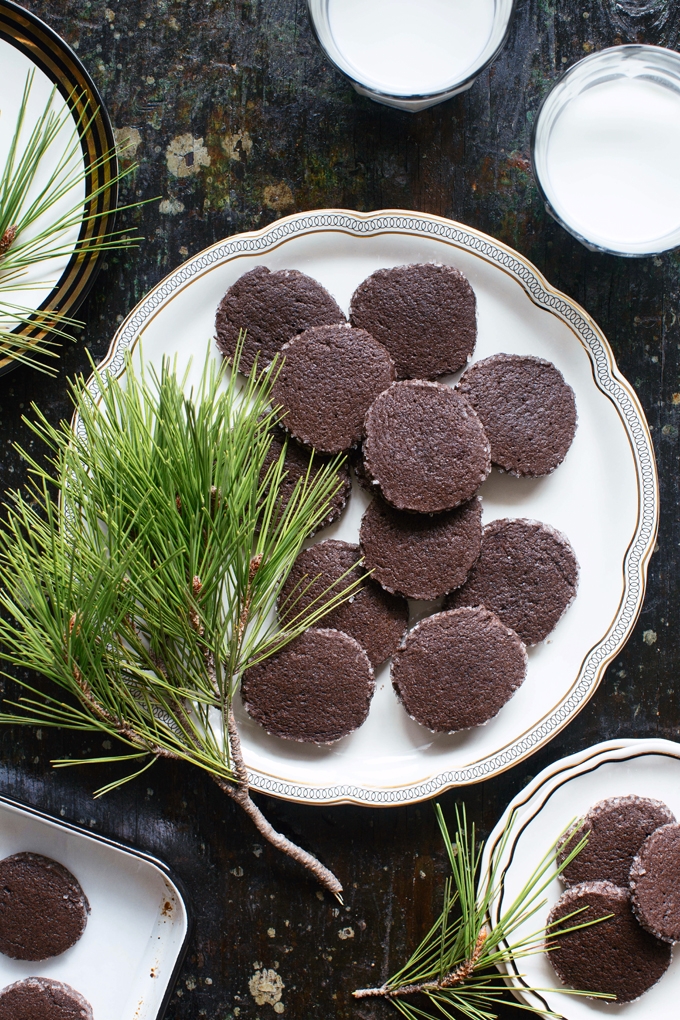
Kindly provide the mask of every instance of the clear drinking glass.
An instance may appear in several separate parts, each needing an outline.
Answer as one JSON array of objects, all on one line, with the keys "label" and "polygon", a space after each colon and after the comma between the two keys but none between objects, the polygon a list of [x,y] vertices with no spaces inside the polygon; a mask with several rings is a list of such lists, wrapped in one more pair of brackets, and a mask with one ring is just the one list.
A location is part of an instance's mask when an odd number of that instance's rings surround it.
[{"label": "clear drinking glass", "polygon": [[516,0],[307,0],[311,24],[318,41],[332,63],[349,78],[357,92],[383,104],[414,112],[436,105],[469,88],[482,71],[494,60],[505,43]]},{"label": "clear drinking glass", "polygon": [[633,257],[659,253],[680,246],[680,55],[672,50],[646,45],[625,45],[588,55],[565,72],[545,98],[535,121],[532,143],[532,161],[535,178],[550,215],[591,250]]}]

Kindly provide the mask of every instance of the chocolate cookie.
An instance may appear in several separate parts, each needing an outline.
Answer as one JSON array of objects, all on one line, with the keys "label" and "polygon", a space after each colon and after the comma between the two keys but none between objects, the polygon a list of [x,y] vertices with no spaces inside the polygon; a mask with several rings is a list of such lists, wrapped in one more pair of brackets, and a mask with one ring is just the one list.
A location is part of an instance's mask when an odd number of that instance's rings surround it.
[{"label": "chocolate cookie", "polygon": [[380,492],[378,485],[369,474],[366,467],[363,450],[363,445],[361,444],[348,454],[348,459],[353,470],[358,483],[362,489],[373,494]]},{"label": "chocolate cookie", "polygon": [[[307,477],[312,461],[312,469],[309,475],[309,482],[313,482],[317,471],[328,464],[330,458],[303,449],[293,439],[288,439],[284,461],[285,475],[279,487],[279,508],[282,513],[287,507],[298,481]],[[338,489],[329,499],[328,512],[312,534],[328,526],[340,517],[344,510],[350,497],[352,485],[347,462],[337,468]],[[281,429],[275,428],[272,432],[272,442],[263,466],[264,474],[277,461],[286,442],[286,433]]]},{"label": "chocolate cookie", "polygon": [[473,364],[464,374],[457,388],[469,401],[479,416],[491,445],[491,459],[494,464],[516,476],[540,476],[549,474],[563,461],[574,437],[577,421],[574,393],[557,368],[550,362],[536,357],[499,354]]},{"label": "chocolate cookie", "polygon": [[283,425],[300,442],[321,452],[336,454],[355,446],[363,437],[366,412],[375,398],[395,380],[393,363],[385,348],[366,332],[345,324],[311,328],[282,346],[285,361],[272,390],[272,403],[281,407]]},{"label": "chocolate cookie", "polygon": [[345,322],[345,317],[336,302],[320,283],[296,270],[282,270],[274,272],[263,266],[258,266],[243,275],[231,286],[218,306],[216,317],[216,335],[218,348],[225,357],[233,358],[240,331],[246,331],[239,368],[244,374],[250,371],[258,354],[260,368],[269,364],[284,344],[294,336],[314,326]]},{"label": "chocolate cookie", "polygon": [[644,842],[633,862],[630,872],[630,884],[633,910],[640,924],[655,937],[670,943],[680,941],[680,823],[674,822],[656,829]]},{"label": "chocolate cookie", "polygon": [[367,330],[388,349],[395,363],[398,379],[433,378],[459,370],[473,354],[477,337],[475,293],[464,275],[452,266],[423,263],[378,270],[360,284],[351,299],[350,320],[353,325]]},{"label": "chocolate cookie", "polygon": [[30,977],[12,984],[0,990],[0,1020],[93,1020],[92,1008],[82,995],[66,984],[48,978],[38,977]]},{"label": "chocolate cookie", "polygon": [[[345,632],[355,639],[367,653],[372,665],[377,667],[394,653],[408,625],[409,611],[406,600],[385,591],[373,579],[365,579],[348,600],[322,617],[322,626]],[[365,568],[355,566],[362,557],[359,546],[336,540],[327,540],[316,544],[300,553],[282,589],[278,602],[279,616],[282,626],[299,614],[307,611],[314,600],[319,599],[319,605],[327,602],[334,592],[339,593],[364,576]]]},{"label": "chocolate cookie", "polygon": [[561,877],[566,885],[598,880],[608,880],[619,886],[627,887],[632,863],[647,837],[659,827],[675,821],[675,817],[666,805],[660,801],[632,795],[605,799],[595,804],[573,828],[579,831],[559,850],[558,859],[560,865],[582,836],[588,836],[588,843],[572,862],[563,871]]},{"label": "chocolate cookie", "polygon": [[483,508],[476,497],[454,510],[435,515],[418,515],[396,510],[376,496],[365,512],[361,523],[360,540],[365,559],[365,566],[384,589],[414,599],[433,600],[463,584],[480,551],[482,531],[481,518]]},{"label": "chocolate cookie", "polygon": [[[565,891],[548,916],[549,926],[584,906],[583,912],[564,921],[566,928],[609,915],[613,916],[588,927],[560,936],[554,940],[558,947],[548,953],[548,958],[561,981],[566,985],[584,991],[615,994],[617,1003],[631,1002],[637,999],[661,978],[670,964],[671,948],[646,932],[637,923],[631,909],[629,891],[608,881],[594,881],[578,884]],[[548,940],[552,942],[549,931]]]},{"label": "chocolate cookie", "polygon": [[497,614],[503,622],[517,632],[527,645],[533,645],[543,640],[554,628],[574,598],[578,583],[578,564],[567,538],[548,525],[524,519],[499,519],[484,527],[480,557],[472,568],[467,582],[449,596],[448,608],[483,605]]},{"label": "chocolate cookie", "polygon": [[395,383],[376,398],[367,414],[364,453],[367,472],[378,484],[385,499],[398,509],[427,513],[436,513],[452,509],[471,499],[490,471],[489,445],[478,417],[464,398],[447,386],[420,380]]},{"label": "chocolate cookie", "polygon": [[453,732],[483,724],[495,716],[521,685],[526,676],[527,660],[525,647],[517,635],[503,624],[494,614],[483,608],[442,612],[426,618],[416,625],[395,655],[392,665],[392,683],[409,716],[434,732]]},{"label": "chocolate cookie", "polygon": [[58,955],[70,948],[80,939],[86,926],[89,909],[87,898],[75,877],[62,865],[42,855],[23,852],[8,857],[0,862],[0,952],[14,959],[33,961],[41,961]]},{"label": "chocolate cookie", "polygon": [[310,628],[271,658],[247,670],[242,678],[241,695],[247,712],[272,735],[291,740],[321,744],[333,743],[359,727],[367,717],[374,690],[373,670],[366,652],[352,636],[337,630]]}]

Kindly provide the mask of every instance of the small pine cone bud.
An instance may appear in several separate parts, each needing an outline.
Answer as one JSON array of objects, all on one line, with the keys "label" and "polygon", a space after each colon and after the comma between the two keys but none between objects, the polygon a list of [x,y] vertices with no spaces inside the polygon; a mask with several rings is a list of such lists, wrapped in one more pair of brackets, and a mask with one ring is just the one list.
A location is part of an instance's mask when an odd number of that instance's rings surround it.
[{"label": "small pine cone bud", "polygon": [[192,583],[192,589],[194,597],[198,598],[202,591],[202,582],[198,576],[194,576]]},{"label": "small pine cone bud", "polygon": [[76,623],[77,617],[75,612],[70,616],[69,627],[69,634],[72,633]]},{"label": "small pine cone bud", "polygon": [[177,494],[175,498],[176,507],[179,514],[180,512],[181,515],[182,509],[182,504],[180,496]]},{"label": "small pine cone bud", "polygon": [[200,636],[203,636],[204,629],[201,623],[200,617],[197,611],[193,607],[189,611],[189,618],[193,628]]},{"label": "small pine cone bud", "polygon": [[17,233],[17,225],[12,225],[7,228],[0,239],[0,257],[4,256],[12,245]]},{"label": "small pine cone bud", "polygon": [[262,562],[263,558],[263,554],[258,554],[252,558],[250,562],[249,573],[249,582],[252,582]]}]

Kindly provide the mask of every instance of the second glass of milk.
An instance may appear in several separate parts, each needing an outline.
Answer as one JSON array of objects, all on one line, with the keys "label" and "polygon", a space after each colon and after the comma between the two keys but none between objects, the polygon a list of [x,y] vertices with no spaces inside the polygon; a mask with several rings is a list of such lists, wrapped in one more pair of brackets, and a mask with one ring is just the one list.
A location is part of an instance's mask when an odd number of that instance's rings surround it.
[{"label": "second glass of milk", "polygon": [[569,69],[545,100],[535,124],[533,147],[533,169],[550,213],[589,248],[634,257],[655,254],[680,245],[680,56],[676,52],[653,46],[632,45],[611,48],[588,56]]}]

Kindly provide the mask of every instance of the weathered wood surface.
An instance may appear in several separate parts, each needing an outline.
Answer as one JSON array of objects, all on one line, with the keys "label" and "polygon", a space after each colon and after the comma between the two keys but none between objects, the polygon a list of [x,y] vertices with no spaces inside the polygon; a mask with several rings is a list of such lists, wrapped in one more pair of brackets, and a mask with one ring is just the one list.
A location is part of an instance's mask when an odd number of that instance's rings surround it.
[{"label": "weathered wood surface", "polygon": [[[22,368],[0,380],[3,487],[16,486],[24,476],[12,442],[31,443],[21,418],[34,400],[54,420],[69,414],[65,379],[87,368],[85,350],[101,357],[118,322],[145,292],[183,259],[224,235],[258,227],[287,212],[335,205],[363,210],[400,207],[437,213],[472,224],[516,247],[534,261],[550,281],[582,303],[608,334],[622,370],[634,384],[652,425],[661,479],[662,525],[644,610],[631,640],[579,717],[544,750],[500,778],[441,798],[447,815],[461,798],[483,832],[490,830],[508,800],[549,761],[605,738],[620,736],[677,736],[680,717],[678,694],[678,432],[680,409],[680,259],[677,254],[631,261],[588,252],[545,215],[528,163],[530,127],[540,100],[560,72],[592,49],[637,40],[679,48],[680,5],[669,0],[519,0],[508,45],[493,67],[466,94],[415,116],[382,107],[359,97],[327,63],[310,33],[304,0],[107,0],[27,0],[27,5],[76,47],[101,90],[114,122],[140,164],[130,196],[163,198],[121,221],[139,224],[146,239],[138,251],[110,258],[83,312],[88,324],[79,345],[66,349],[57,382]],[[52,772],[49,760],[98,748],[96,741],[56,732],[2,731],[1,792],[153,852],[170,863],[187,887],[196,918],[189,953],[168,1009],[169,1020],[272,1018],[273,1005],[256,1005],[248,984],[257,967],[275,969],[283,981],[284,1014],[299,1020],[387,1017],[391,1011],[381,1003],[353,1003],[351,989],[379,982],[405,960],[438,909],[444,861],[430,805],[378,810],[306,807],[268,800],[265,806],[273,822],[329,864],[347,885],[347,909],[340,911],[294,866],[259,842],[248,820],[200,773],[162,763],[139,781],[95,803],[90,792],[113,774],[98,767]]]}]

